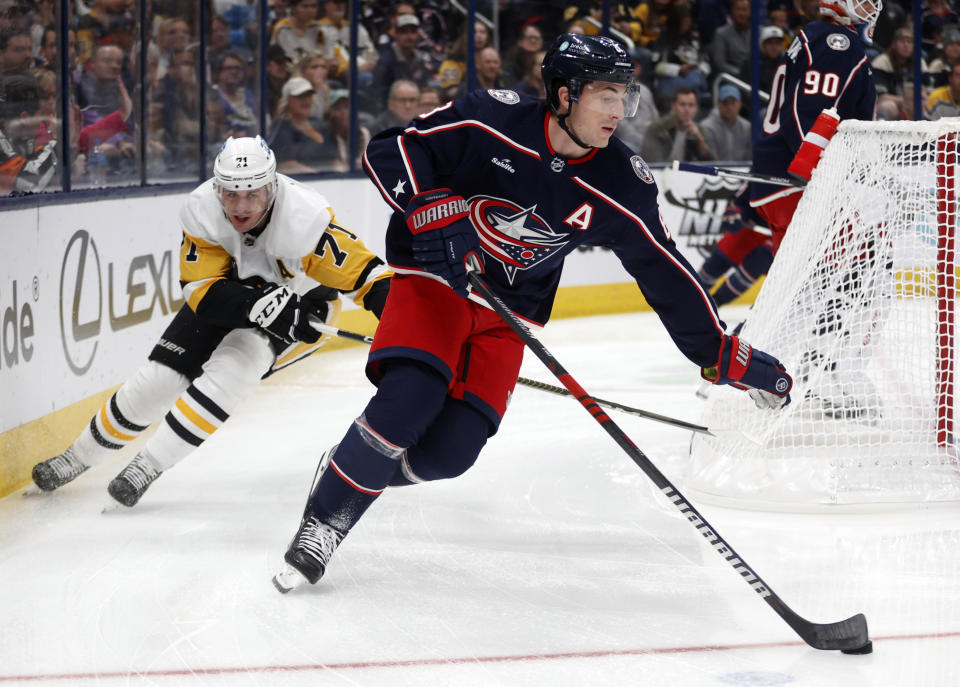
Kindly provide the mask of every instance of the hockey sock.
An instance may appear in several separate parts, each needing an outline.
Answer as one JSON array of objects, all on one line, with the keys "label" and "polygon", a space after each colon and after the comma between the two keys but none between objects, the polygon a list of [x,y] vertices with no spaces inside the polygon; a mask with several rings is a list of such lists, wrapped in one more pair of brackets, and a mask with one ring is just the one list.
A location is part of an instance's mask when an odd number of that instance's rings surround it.
[{"label": "hockey sock", "polygon": [[168,412],[156,432],[147,443],[145,447],[159,468],[166,471],[202,444],[207,439],[229,418],[229,413],[209,396],[200,391],[195,384],[191,384]]},{"label": "hockey sock", "polygon": [[713,296],[716,304],[720,306],[728,303],[741,295],[755,283],[757,279],[769,270],[773,257],[768,246],[760,246],[749,253],[739,266],[715,292]]},{"label": "hockey sock", "polygon": [[172,405],[154,435],[144,447],[162,470],[167,470],[191,453],[212,435],[229,417],[238,405],[256,390],[262,377],[273,363],[274,354],[266,336],[252,329],[237,329],[228,333],[203,367],[203,373],[193,381]]},{"label": "hockey sock", "polygon": [[730,275],[718,289],[714,292],[713,297],[717,306],[721,306],[731,302],[744,293],[754,282],[749,276],[738,269]]},{"label": "hockey sock", "polygon": [[112,395],[75,441],[72,447],[76,456],[86,464],[93,465],[107,455],[122,448],[131,442],[151,424],[161,417],[163,412],[176,397],[181,393],[188,383],[186,377],[160,363],[149,361]]},{"label": "hockey sock", "polygon": [[713,253],[709,256],[700,269],[698,275],[704,283],[709,287],[716,283],[716,281],[726,273],[733,265],[732,261],[723,253],[719,249],[714,249]]},{"label": "hockey sock", "polygon": [[384,489],[395,471],[404,449],[389,442],[372,430],[362,415],[351,426],[331,457],[330,464],[319,481],[312,495],[307,509],[309,514],[342,532],[347,533]]},{"label": "hockey sock", "polygon": [[391,487],[456,477],[467,471],[475,462],[491,431],[489,420],[472,406],[461,400],[448,398],[441,413],[417,444],[410,446],[401,459],[401,469],[397,471],[390,483]]},{"label": "hockey sock", "polygon": [[310,500],[308,511],[322,521],[346,533],[389,483],[396,472],[408,446],[418,441],[437,418],[445,402],[447,381],[431,368],[407,361],[390,365],[385,369],[376,394],[368,404],[363,414],[352,425],[334,452],[329,466],[320,479]]}]

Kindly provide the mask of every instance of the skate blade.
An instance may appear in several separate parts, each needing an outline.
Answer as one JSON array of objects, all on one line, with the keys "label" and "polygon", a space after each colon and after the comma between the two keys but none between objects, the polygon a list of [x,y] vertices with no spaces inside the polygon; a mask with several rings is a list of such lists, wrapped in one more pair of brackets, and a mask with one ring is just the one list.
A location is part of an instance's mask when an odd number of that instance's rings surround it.
[{"label": "skate blade", "polygon": [[297,570],[288,564],[285,564],[283,569],[272,578],[272,582],[274,586],[280,593],[285,594],[307,582],[307,579]]},{"label": "skate blade", "polygon": [[50,494],[57,490],[50,491],[46,491],[39,488],[35,483],[31,481],[29,485],[24,488],[22,494],[23,497],[32,497],[46,494]]}]

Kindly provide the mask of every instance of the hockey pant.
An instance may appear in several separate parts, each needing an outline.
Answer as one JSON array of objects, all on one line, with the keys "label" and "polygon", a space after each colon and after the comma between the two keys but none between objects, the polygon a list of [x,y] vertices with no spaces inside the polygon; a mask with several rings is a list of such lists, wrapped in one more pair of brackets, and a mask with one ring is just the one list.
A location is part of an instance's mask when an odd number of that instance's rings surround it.
[{"label": "hockey pant", "polygon": [[[72,445],[76,454],[85,464],[92,465],[132,442],[149,426],[162,418],[163,422],[141,450],[157,469],[165,471],[196,449],[226,421],[237,406],[257,388],[262,378],[315,352],[329,337],[325,336],[312,344],[297,343],[282,348],[266,335],[254,328],[227,329],[203,325],[186,304],[167,328],[144,365],[111,396]],[[332,302],[333,322],[339,314],[339,302]]]},{"label": "hockey pant", "polygon": [[387,486],[398,486],[456,477],[472,466],[489,436],[495,429],[485,415],[468,403],[447,395],[448,383],[437,371],[426,365],[412,360],[396,360],[384,365],[377,392],[334,450],[330,463],[315,487],[307,504],[307,512],[346,534]]}]

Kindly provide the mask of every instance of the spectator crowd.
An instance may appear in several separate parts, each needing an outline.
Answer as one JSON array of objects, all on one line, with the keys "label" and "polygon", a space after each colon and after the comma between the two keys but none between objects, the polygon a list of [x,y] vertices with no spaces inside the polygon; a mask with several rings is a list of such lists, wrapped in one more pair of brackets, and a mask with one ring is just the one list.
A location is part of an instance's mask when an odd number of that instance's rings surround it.
[{"label": "spectator crowd", "polygon": [[[267,140],[277,153],[280,170],[291,174],[356,170],[359,160],[350,158],[350,78],[356,78],[359,156],[373,133],[399,125],[467,91],[468,30],[473,39],[476,80],[479,88],[507,88],[541,99],[545,90],[538,71],[545,47],[560,32],[600,33],[602,1],[480,0],[476,24],[468,28],[462,3],[433,0],[359,2],[355,71],[350,70],[352,5],[346,0],[269,0],[269,16],[260,18],[260,0],[205,0],[206,36],[200,41],[200,2],[189,0],[72,0],[64,56],[55,0],[0,0],[0,194],[57,187],[56,163],[69,153],[73,186],[139,183],[143,171],[149,181],[196,179],[226,137],[258,134],[264,120]],[[611,3],[611,33],[628,48],[640,86],[641,102],[637,117],[621,122],[617,134],[652,163],[676,159],[742,161],[751,159],[750,87],[752,83],[751,0],[636,0]],[[960,31],[956,0],[923,0],[922,26],[915,27],[909,0],[885,0],[870,53],[879,96],[879,119],[915,119],[913,84],[914,31],[923,36],[923,119],[960,115]],[[818,17],[818,0],[760,0],[759,87],[762,99],[768,96],[777,62],[804,24]],[[69,145],[61,145],[63,113],[67,113]],[[66,107],[59,101],[64,80],[70,97]],[[146,1],[146,27],[140,27],[140,5]]]}]

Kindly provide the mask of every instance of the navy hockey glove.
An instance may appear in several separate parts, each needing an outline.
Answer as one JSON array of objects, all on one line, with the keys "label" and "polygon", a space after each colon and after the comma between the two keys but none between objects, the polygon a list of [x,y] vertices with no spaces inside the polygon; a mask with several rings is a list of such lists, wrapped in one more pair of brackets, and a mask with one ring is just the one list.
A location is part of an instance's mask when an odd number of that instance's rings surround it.
[{"label": "navy hockey glove", "polygon": [[407,225],[413,237],[412,246],[414,257],[423,269],[442,278],[460,295],[466,296],[468,282],[465,262],[470,255],[475,255],[480,266],[479,272],[483,272],[483,260],[478,236],[469,218],[469,207],[464,198],[455,194],[449,189],[436,189],[415,195],[408,204],[405,216]]},{"label": "navy hockey glove", "polygon": [[701,377],[715,384],[728,384],[747,391],[757,406],[762,409],[778,409],[789,404],[793,381],[779,360],[759,350],[753,348],[745,341],[735,336],[724,335],[718,363],[712,367],[701,369]]},{"label": "navy hockey glove", "polygon": [[731,202],[728,206],[723,214],[720,228],[725,233],[734,233],[740,230],[743,226],[743,220],[741,210],[735,203]]},{"label": "navy hockey glove", "polygon": [[300,296],[285,286],[270,284],[261,290],[261,295],[253,302],[248,315],[250,321],[262,329],[269,335],[285,344],[291,344],[297,341],[313,343],[319,339],[320,333],[309,325],[310,305],[302,300]]}]

